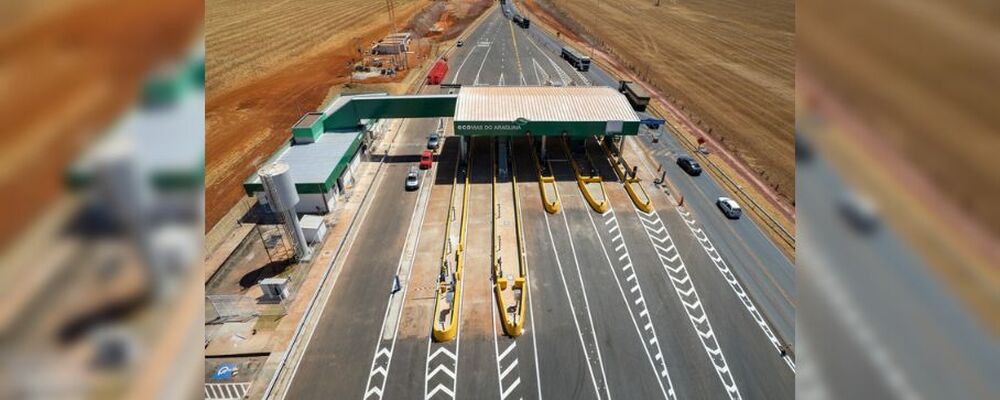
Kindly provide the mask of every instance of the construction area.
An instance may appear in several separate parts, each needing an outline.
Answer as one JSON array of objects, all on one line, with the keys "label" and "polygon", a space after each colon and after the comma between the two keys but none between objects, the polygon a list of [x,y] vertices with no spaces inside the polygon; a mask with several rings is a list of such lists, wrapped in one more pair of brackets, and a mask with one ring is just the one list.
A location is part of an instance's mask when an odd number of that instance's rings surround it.
[{"label": "construction area", "polygon": [[[715,209],[715,198],[726,193],[708,177],[691,177],[673,163],[681,144],[668,139],[664,120],[642,111],[649,94],[594,65],[581,68],[585,54],[577,51],[573,60],[560,56],[564,45],[528,22],[513,4],[502,3],[486,11],[438,60],[423,67],[426,78],[411,95],[376,92],[339,95],[285,129],[285,143],[242,181],[249,204],[238,228],[206,266],[206,308],[216,313],[206,327],[206,371],[230,370],[243,357],[262,361],[240,374],[206,382],[206,398],[218,398],[220,385],[232,385],[251,398],[361,397],[366,398],[543,398],[575,393],[574,397],[679,398],[683,397],[792,398],[794,390],[794,271],[788,258],[750,217],[730,221]],[[401,46],[385,39],[388,49]]]}]

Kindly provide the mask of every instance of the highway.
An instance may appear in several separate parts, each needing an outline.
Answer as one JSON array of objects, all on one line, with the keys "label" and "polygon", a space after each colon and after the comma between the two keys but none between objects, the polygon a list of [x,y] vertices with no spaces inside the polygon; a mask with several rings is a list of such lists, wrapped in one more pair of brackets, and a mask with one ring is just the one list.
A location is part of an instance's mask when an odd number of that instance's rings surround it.
[{"label": "highway", "polygon": [[[604,179],[611,210],[601,214],[591,209],[578,188],[568,158],[554,140],[548,140],[548,161],[556,178],[563,210],[551,215],[543,210],[534,162],[525,139],[513,140],[529,274],[528,318],[523,336],[514,339],[504,336],[490,289],[490,155],[488,138],[473,139],[468,236],[459,331],[456,340],[439,344],[430,339],[435,289],[453,176],[458,150],[458,138],[448,136],[436,164],[417,191],[404,192],[403,179],[437,123],[437,119],[411,119],[402,126],[358,233],[345,258],[331,295],[319,309],[319,319],[300,362],[290,367],[294,373],[285,398],[426,398],[722,398],[777,399],[794,397],[795,368],[791,358],[779,356],[776,338],[794,338],[794,268],[748,217],[735,222],[723,219],[712,203],[721,190],[707,175],[687,180],[672,163],[663,163],[687,199],[687,209],[676,208],[662,192],[652,196],[654,210],[648,214],[635,208],[605,157],[594,157],[595,167]],[[535,28],[524,30],[506,20],[497,8],[464,39],[465,45],[452,53],[445,82],[465,85],[614,84],[610,77],[596,69],[581,74],[558,57],[551,38]],[[653,150],[657,157],[672,158],[669,140],[666,150]],[[397,273],[404,288],[391,295]],[[437,93],[438,87],[426,87],[424,93]],[[591,155],[601,154],[591,142]]]},{"label": "highway", "polygon": [[[827,161],[817,155],[797,162],[797,196],[801,214],[799,255],[802,263],[803,306],[810,311],[802,316],[804,344],[800,356],[808,359],[808,379],[803,379],[803,398],[994,398],[1000,391],[1000,385],[994,377],[1000,366],[1000,352],[993,337],[974,321],[910,247],[885,222],[867,234],[854,228],[842,214],[838,200],[849,188]],[[835,134],[831,131],[814,134]]]}]

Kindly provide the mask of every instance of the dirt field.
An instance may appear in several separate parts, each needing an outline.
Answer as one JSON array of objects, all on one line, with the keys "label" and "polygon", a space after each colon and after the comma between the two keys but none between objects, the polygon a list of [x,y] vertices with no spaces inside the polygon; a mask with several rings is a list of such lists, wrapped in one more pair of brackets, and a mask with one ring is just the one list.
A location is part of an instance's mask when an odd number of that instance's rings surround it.
[{"label": "dirt field", "polygon": [[0,131],[0,192],[18,194],[7,199],[0,216],[0,247],[52,205],[63,194],[65,169],[88,145],[111,125],[136,99],[140,85],[148,72],[159,63],[184,55],[196,39],[203,20],[201,1],[189,0],[150,3],[125,0],[65,0],[46,2],[19,0],[0,4],[0,59],[4,60],[0,69],[0,89],[11,96],[0,97],[0,120],[5,121]]},{"label": "dirt field", "polygon": [[616,2],[597,2],[581,0],[527,0],[528,8],[539,8],[559,19],[562,24],[624,62],[634,71],[671,98],[722,143],[790,203],[794,200],[794,131],[795,5],[792,0],[766,0],[755,2],[724,0],[664,1],[658,8],[649,0],[627,0]]},{"label": "dirt field", "polygon": [[[290,137],[290,127],[304,113],[317,109],[325,99],[338,91],[330,89],[347,82],[348,62],[356,56],[356,43],[371,43],[389,32],[389,22],[384,11],[384,2],[365,0],[279,2],[266,6],[253,6],[257,2],[214,0],[206,3],[207,35],[206,174],[206,229],[210,230],[244,195],[241,184],[268,156]],[[397,25],[420,33],[436,27],[442,32],[429,35],[437,40],[451,37],[484,9],[488,1],[477,1],[476,7],[450,2],[441,10],[441,6],[428,7],[430,0],[396,1]],[[429,45],[421,47],[416,62],[425,62]]]},{"label": "dirt field", "polygon": [[996,2],[960,1],[943,2],[919,1],[902,3],[850,0],[836,3],[809,2],[798,7],[799,19],[811,22],[800,29],[799,46],[803,64],[816,79],[822,81],[871,127],[873,132],[928,177],[941,193],[990,230],[995,237],[1000,237],[1000,211],[993,202],[1000,191],[1000,170],[997,166],[996,150],[1000,147],[998,104],[996,94],[1000,84],[1000,48],[996,40],[998,7]]},{"label": "dirt field", "polygon": [[[371,40],[361,40],[375,27],[386,26],[389,22],[384,1],[361,0],[341,0],[337,1],[319,0],[282,1],[264,0],[212,0],[206,2],[206,51],[210,55],[206,60],[206,69],[209,76],[206,87],[209,92],[221,93],[223,89],[265,75],[275,66],[304,58],[330,48],[342,46],[357,39],[360,46],[365,47]],[[395,0],[398,23],[404,22],[415,9],[426,4],[427,0]]]}]

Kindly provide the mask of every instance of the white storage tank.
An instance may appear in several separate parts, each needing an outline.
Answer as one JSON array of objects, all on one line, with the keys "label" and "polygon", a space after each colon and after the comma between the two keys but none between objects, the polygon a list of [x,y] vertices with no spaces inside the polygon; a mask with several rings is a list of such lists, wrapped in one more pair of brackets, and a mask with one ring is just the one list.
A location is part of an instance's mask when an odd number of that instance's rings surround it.
[{"label": "white storage tank", "polygon": [[288,164],[281,162],[277,162],[262,167],[259,171],[260,176],[268,197],[267,202],[273,212],[278,213],[292,209],[299,203],[299,197],[290,173],[290,168]]},{"label": "white storage tank", "polygon": [[295,257],[299,260],[308,260],[311,256],[311,251],[305,238],[296,211],[296,205],[300,200],[291,176],[289,164],[278,162],[262,167],[258,172],[266,194],[269,205],[273,211],[281,216],[287,232],[291,237],[295,250]]}]

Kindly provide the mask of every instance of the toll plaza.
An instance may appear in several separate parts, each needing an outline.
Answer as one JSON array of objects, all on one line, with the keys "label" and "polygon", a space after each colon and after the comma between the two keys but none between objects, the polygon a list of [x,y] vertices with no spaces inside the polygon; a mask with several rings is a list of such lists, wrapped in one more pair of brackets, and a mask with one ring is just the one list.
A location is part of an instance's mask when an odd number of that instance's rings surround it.
[{"label": "toll plaza", "polygon": [[[360,153],[365,151],[365,137],[373,122],[402,118],[441,118],[439,125],[443,129],[445,118],[451,118],[452,131],[459,141],[449,203],[449,213],[440,263],[433,338],[440,343],[455,339],[460,318],[463,267],[468,215],[470,181],[475,153],[479,167],[489,162],[493,222],[476,226],[492,226],[492,281],[504,332],[515,338],[523,332],[526,311],[528,270],[525,259],[519,200],[516,183],[513,139],[526,140],[537,175],[538,186],[545,211],[554,214],[560,211],[559,193],[552,170],[551,162],[568,162],[574,173],[577,185],[589,205],[597,212],[604,213],[609,209],[608,196],[591,156],[608,157],[636,205],[642,210],[650,205],[648,196],[630,188],[635,179],[620,156],[616,138],[638,134],[641,121],[624,95],[609,87],[583,86],[449,86],[448,93],[411,95],[365,94],[340,96],[320,111],[306,114],[293,125],[291,141],[268,160],[290,166],[287,176],[298,195],[297,212],[330,210],[349,183]],[[262,177],[254,174],[243,184],[247,193],[263,199]],[[470,149],[476,138],[488,139],[488,152],[481,143],[477,152]],[[514,275],[505,275],[504,260],[516,267]],[[502,220],[515,228],[505,230],[497,227]],[[549,152],[561,150],[562,155],[551,158]],[[588,151],[588,143],[602,149]]]},{"label": "toll plaza", "polygon": [[[292,140],[272,156],[271,160],[289,162],[296,189],[310,201],[300,212],[331,210],[339,193],[344,191],[360,152],[364,152],[364,133],[372,131],[372,125],[380,121],[397,118],[453,117],[453,133],[461,138],[460,159],[467,158],[470,137],[528,137],[537,153],[538,162],[543,165],[546,158],[546,139],[553,136],[564,138],[568,149],[578,154],[587,138],[618,137],[637,134],[641,121],[624,96],[612,88],[592,86],[471,86],[449,85],[451,94],[390,95],[383,93],[348,95],[339,97],[321,111],[305,114],[292,128]],[[573,167],[581,170],[581,188],[596,186],[588,163],[582,157]],[[262,191],[259,177],[254,173],[243,183],[246,194],[251,195]],[[546,209],[554,213],[559,207],[546,199]],[[542,174],[540,183],[552,183],[549,176]],[[322,155],[333,151],[333,159],[324,161]],[[595,208],[602,209],[595,198]],[[550,192],[545,197],[555,196]]]}]

